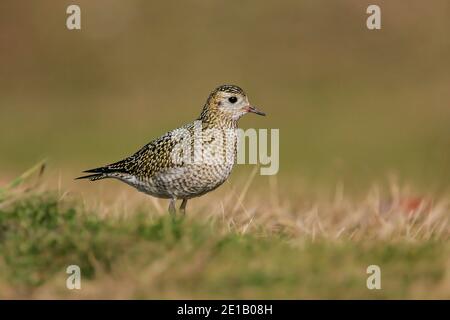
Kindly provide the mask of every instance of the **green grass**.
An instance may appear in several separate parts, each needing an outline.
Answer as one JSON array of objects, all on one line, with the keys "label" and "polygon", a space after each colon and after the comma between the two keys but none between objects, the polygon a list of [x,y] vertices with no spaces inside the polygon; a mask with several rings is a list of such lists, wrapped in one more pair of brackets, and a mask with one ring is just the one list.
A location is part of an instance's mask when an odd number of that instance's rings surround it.
[{"label": "green grass", "polygon": [[[176,218],[137,212],[126,217],[102,217],[94,212],[88,212],[75,202],[59,202],[51,193],[24,197],[0,209],[0,298],[44,298],[48,297],[69,298],[314,298],[400,298],[449,297],[448,268],[449,242],[436,240],[412,242],[325,240],[310,241],[272,232],[268,234],[259,229],[243,234],[227,229],[217,221],[205,219]],[[65,288],[66,267],[72,264],[80,265],[82,275],[82,289],[71,291]],[[365,269],[372,264],[380,265],[382,272],[382,290],[367,290]]]}]

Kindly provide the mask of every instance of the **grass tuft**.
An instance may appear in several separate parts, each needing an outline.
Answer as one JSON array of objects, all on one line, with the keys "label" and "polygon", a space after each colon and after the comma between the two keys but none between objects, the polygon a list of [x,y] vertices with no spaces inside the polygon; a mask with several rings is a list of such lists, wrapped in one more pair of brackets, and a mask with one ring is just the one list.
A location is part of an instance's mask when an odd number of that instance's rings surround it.
[{"label": "grass tuft", "polygon": [[[0,297],[5,298],[243,298],[420,298],[426,297],[449,298],[449,261],[446,253],[450,248],[444,237],[409,241],[405,236],[394,240],[369,236],[355,240],[347,236],[330,241],[329,237],[315,237],[302,233],[273,232],[271,224],[255,219],[255,227],[241,233],[239,226],[231,230],[227,221],[213,219],[200,213],[194,218],[173,218],[168,215],[139,212],[126,216],[103,216],[95,212],[88,211],[75,201],[61,200],[49,192],[24,196],[0,210]],[[82,274],[82,291],[65,289],[66,267],[73,264],[80,266]],[[382,272],[382,291],[366,289],[366,267],[372,264],[380,265]],[[322,228],[331,228],[325,219]]]}]

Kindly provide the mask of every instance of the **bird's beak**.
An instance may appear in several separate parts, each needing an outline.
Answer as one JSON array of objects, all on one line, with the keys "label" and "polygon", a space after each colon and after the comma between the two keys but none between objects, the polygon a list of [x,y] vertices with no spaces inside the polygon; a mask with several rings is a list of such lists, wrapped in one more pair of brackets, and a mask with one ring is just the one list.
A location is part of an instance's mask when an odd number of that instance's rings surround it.
[{"label": "bird's beak", "polygon": [[259,110],[256,107],[249,105],[245,107],[245,110],[248,112],[254,113],[262,116],[266,116],[267,115],[263,112]]}]

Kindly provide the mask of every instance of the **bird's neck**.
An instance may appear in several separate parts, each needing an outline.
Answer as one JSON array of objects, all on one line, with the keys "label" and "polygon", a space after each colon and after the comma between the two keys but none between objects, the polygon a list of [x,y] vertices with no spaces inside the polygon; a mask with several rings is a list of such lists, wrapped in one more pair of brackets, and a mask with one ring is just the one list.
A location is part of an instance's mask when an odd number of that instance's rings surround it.
[{"label": "bird's neck", "polygon": [[216,128],[233,129],[237,128],[237,121],[215,110],[211,110],[205,106],[201,114],[198,119],[198,120],[202,121],[203,128]]}]

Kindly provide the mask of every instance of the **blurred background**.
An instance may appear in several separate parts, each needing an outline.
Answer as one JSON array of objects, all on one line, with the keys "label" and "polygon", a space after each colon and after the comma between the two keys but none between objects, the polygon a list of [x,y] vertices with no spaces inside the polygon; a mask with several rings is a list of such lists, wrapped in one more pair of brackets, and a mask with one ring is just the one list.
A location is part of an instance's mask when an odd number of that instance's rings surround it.
[{"label": "blurred background", "polygon": [[[252,102],[269,115],[265,118],[250,115],[240,120],[241,128],[280,128],[280,171],[277,179],[280,184],[292,185],[333,186],[340,181],[355,189],[381,181],[391,174],[424,188],[449,188],[450,175],[450,2],[446,0],[424,1],[362,1],[358,0],[328,1],[227,1],[223,0],[165,1],[130,0],[24,1],[2,0],[0,6],[0,183],[7,181],[43,158],[49,158],[51,170],[57,170],[67,185],[82,170],[113,162],[131,154],[157,136],[197,117],[209,92],[220,84],[231,83],[244,87]],[[382,12],[382,30],[371,31],[366,28],[366,8],[371,4],[379,4]],[[81,8],[81,30],[66,30],[66,7],[77,3]],[[251,170],[249,166],[240,166],[235,175],[247,175]]]}]

